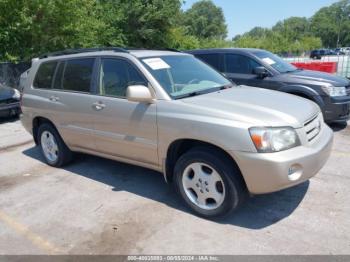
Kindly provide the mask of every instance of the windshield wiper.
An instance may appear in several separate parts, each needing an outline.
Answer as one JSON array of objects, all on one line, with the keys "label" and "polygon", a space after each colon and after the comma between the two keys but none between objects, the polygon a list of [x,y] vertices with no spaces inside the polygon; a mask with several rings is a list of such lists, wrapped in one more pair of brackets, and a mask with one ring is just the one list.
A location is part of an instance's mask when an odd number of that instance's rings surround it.
[{"label": "windshield wiper", "polygon": [[179,99],[189,97],[191,97],[207,93],[209,92],[204,92],[208,90],[205,90],[203,91],[196,91],[192,92],[177,96],[176,98],[175,96],[175,99]]},{"label": "windshield wiper", "polygon": [[228,84],[226,85],[221,86],[205,89],[203,90],[195,91],[181,95],[180,95],[174,98],[177,99],[179,99],[188,97],[192,97],[195,96],[209,93],[226,89],[230,88],[234,86],[233,84]]},{"label": "windshield wiper", "polygon": [[224,86],[221,86],[219,87],[210,88],[206,89],[197,91],[193,91],[182,95],[177,96],[175,99],[179,99],[188,97],[192,97],[195,96],[209,93],[221,90],[221,88],[224,88]]},{"label": "windshield wiper", "polygon": [[227,84],[227,85],[220,86],[219,89],[220,90],[229,89],[227,88],[231,88],[235,85],[231,84]]}]

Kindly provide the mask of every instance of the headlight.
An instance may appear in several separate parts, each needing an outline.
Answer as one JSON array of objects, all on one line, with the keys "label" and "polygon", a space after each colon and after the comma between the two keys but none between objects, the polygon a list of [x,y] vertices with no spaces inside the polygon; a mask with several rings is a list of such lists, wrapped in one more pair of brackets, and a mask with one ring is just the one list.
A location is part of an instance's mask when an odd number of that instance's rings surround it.
[{"label": "headlight", "polygon": [[14,95],[11,97],[15,99],[20,99],[20,92],[16,89],[14,89]]},{"label": "headlight", "polygon": [[286,150],[300,145],[300,141],[297,134],[293,128],[289,127],[274,128],[264,127],[254,127],[249,129],[250,135],[255,146],[258,152],[266,153],[270,153],[275,152]]},{"label": "headlight", "polygon": [[348,95],[346,93],[346,89],[345,87],[341,87],[327,86],[328,87],[324,87],[324,91],[330,95],[328,96],[335,97],[340,96],[344,96]]}]

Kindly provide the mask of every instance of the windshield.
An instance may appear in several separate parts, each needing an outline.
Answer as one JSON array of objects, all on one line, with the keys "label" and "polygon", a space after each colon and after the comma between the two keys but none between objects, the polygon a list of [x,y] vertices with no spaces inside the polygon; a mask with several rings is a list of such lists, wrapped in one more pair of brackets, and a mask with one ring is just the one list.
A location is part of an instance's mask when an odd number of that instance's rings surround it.
[{"label": "windshield", "polygon": [[257,52],[253,52],[256,56],[260,58],[261,60],[269,65],[279,72],[281,73],[285,73],[292,72],[298,70],[296,67],[289,63],[285,61],[279,57],[269,52],[265,51],[255,51]]},{"label": "windshield", "polygon": [[229,81],[219,73],[204,63],[192,56],[182,55],[173,55],[171,56],[166,56],[147,58],[140,59],[142,62],[163,88],[172,98],[176,99],[210,92],[218,90],[221,88],[226,88],[232,86],[232,83]]}]

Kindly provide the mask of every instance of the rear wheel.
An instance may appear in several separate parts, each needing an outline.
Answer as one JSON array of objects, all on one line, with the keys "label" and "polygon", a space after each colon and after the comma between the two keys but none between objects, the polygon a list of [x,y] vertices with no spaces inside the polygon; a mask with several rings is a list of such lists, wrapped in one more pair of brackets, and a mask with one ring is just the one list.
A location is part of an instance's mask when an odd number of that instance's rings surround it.
[{"label": "rear wheel", "polygon": [[42,153],[45,159],[48,164],[55,167],[59,167],[64,165],[71,161],[72,157],[72,153],[69,149],[65,144],[55,128],[50,124],[46,123],[39,126],[38,132],[38,136],[37,140],[41,148]]},{"label": "rear wheel", "polygon": [[188,151],[180,157],[176,164],[174,172],[175,178],[175,184],[178,192],[187,205],[199,215],[207,218],[225,215],[238,208],[247,196],[247,192],[246,187],[239,171],[231,160],[219,151],[215,150],[209,150],[205,148],[199,148]]}]

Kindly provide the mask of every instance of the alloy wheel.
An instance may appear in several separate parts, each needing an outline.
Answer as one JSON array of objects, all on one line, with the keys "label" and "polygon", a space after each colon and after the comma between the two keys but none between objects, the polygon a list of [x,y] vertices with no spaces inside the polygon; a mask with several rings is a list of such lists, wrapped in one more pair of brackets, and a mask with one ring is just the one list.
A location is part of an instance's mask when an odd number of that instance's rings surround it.
[{"label": "alloy wheel", "polygon": [[44,154],[47,160],[53,163],[57,161],[58,157],[58,145],[55,138],[52,133],[51,133],[48,131],[44,131],[41,135],[41,146]]},{"label": "alloy wheel", "polygon": [[215,169],[207,164],[197,162],[191,164],[186,167],[183,173],[182,178],[182,184],[186,195],[192,203],[201,208],[207,210],[212,210],[218,208],[224,202],[225,196],[225,189],[223,179]]}]

